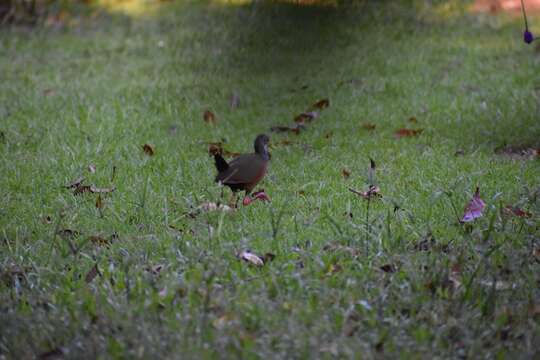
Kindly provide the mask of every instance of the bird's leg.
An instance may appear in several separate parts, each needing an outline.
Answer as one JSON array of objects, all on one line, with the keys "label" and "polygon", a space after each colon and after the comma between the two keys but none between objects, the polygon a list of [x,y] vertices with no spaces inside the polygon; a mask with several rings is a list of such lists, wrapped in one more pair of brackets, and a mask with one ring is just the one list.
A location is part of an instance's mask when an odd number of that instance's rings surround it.
[{"label": "bird's leg", "polygon": [[265,190],[259,190],[252,195],[246,192],[246,194],[243,200],[243,205],[246,206],[250,204],[254,201],[258,199],[264,201],[271,201],[270,199],[264,191]]}]

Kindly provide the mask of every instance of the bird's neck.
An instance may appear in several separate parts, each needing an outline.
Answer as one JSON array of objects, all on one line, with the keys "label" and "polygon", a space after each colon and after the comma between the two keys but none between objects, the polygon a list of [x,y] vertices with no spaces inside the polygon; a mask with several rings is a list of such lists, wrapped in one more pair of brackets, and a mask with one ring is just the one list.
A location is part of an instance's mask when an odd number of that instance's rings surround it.
[{"label": "bird's neck", "polygon": [[259,155],[263,160],[268,161],[270,158],[269,154],[266,147],[262,144],[255,144],[255,153]]}]

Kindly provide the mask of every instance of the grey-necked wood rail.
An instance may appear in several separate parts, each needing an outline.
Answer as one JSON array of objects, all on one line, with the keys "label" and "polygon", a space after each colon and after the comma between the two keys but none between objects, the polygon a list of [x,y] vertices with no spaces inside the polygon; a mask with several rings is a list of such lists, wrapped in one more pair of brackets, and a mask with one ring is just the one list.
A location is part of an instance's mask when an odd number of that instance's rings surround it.
[{"label": "grey-necked wood rail", "polygon": [[254,188],[265,176],[270,155],[268,151],[269,138],[265,133],[257,136],[254,142],[254,148],[255,152],[250,154],[243,154],[235,158],[228,163],[219,153],[214,155],[215,165],[218,171],[215,181],[227,186],[236,194],[239,191],[245,191],[245,196],[243,200],[243,205],[248,205],[253,201],[257,199],[268,201],[270,200],[264,192],[258,192],[251,198],[251,193]]}]

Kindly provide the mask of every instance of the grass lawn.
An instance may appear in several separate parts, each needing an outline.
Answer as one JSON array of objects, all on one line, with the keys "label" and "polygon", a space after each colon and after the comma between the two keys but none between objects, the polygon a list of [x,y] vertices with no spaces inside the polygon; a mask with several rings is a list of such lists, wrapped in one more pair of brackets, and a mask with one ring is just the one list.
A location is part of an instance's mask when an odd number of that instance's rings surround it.
[{"label": "grass lawn", "polygon": [[[0,359],[46,356],[125,358],[378,358],[538,358],[540,354],[540,163],[534,151],[540,147],[540,52],[522,42],[522,19],[446,11],[444,7],[411,6],[403,2],[371,2],[344,8],[266,4],[229,5],[217,3],[166,3],[149,17],[104,13],[71,21],[69,26],[2,28],[0,40]],[[200,205],[219,201],[221,190],[213,181],[216,172],[208,150],[209,142],[220,142],[230,152],[252,152],[254,136],[264,132],[271,136],[271,165],[261,186],[272,199],[271,204],[258,201],[234,211],[205,211]],[[293,118],[321,98],[331,102],[300,134],[269,132],[272,126],[294,124]],[[486,204],[482,217],[464,225],[458,222],[477,185]],[[382,196],[368,202],[347,189],[367,190],[370,157],[376,162],[375,179]],[[76,194],[65,186],[80,177],[99,188],[115,188],[114,192]],[[259,255],[270,253],[276,257],[259,268],[236,257],[246,248]],[[423,129],[417,136],[395,138],[400,128]],[[206,109],[215,113],[215,125],[202,120]],[[540,18],[530,18],[532,30],[540,34]],[[142,151],[144,143],[153,146],[153,157]],[[233,95],[240,106],[230,106]]]}]

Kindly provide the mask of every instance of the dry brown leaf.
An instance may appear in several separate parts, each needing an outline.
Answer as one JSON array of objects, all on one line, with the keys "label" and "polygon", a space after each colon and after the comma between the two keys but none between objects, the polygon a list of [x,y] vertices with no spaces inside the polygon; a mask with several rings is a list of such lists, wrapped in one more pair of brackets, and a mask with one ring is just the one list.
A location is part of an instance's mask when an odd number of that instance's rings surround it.
[{"label": "dry brown leaf", "polygon": [[99,196],[97,196],[95,205],[97,209],[103,209],[103,202],[100,194],[97,195]]},{"label": "dry brown leaf", "polygon": [[312,111],[310,112],[305,112],[298,115],[294,118],[294,121],[297,123],[302,123],[310,122],[319,116],[318,112]]},{"label": "dry brown leaf", "polygon": [[417,123],[418,121],[416,117],[412,116],[408,119],[408,122],[413,123]]},{"label": "dry brown leaf", "polygon": [[76,237],[80,235],[80,232],[66,228],[67,229],[62,229],[57,232],[58,235],[64,239],[68,239],[74,237]]},{"label": "dry brown leaf", "polygon": [[216,117],[214,113],[209,110],[205,110],[207,111],[204,111],[203,116],[204,121],[209,124],[215,124],[216,122]]},{"label": "dry brown leaf", "polygon": [[286,139],[284,139],[280,141],[279,144],[286,146],[294,144],[294,142]]},{"label": "dry brown leaf", "polygon": [[329,107],[329,100],[327,99],[321,99],[312,105],[312,108],[316,108],[321,110],[326,108]]},{"label": "dry brown leaf", "polygon": [[89,236],[89,240],[94,244],[103,247],[107,247],[110,245],[110,241],[107,239],[99,235],[91,235],[93,236]]},{"label": "dry brown leaf", "polygon": [[244,250],[239,254],[239,258],[245,261],[258,267],[260,267],[264,266],[264,260],[260,257],[249,250]]},{"label": "dry brown leaf", "polygon": [[370,185],[368,190],[366,191],[360,191],[350,188],[348,190],[364,198],[365,199],[369,199],[373,197],[380,196],[381,196],[379,187],[374,185]]},{"label": "dry brown leaf", "polygon": [[361,128],[365,130],[372,131],[376,129],[376,124],[370,123],[365,123],[361,125]]},{"label": "dry brown leaf", "polygon": [[268,252],[267,253],[266,252],[262,258],[264,263],[270,262],[274,260],[276,256],[275,254]]},{"label": "dry brown leaf", "polygon": [[285,126],[274,126],[269,129],[273,132],[292,132],[296,134],[297,136],[300,132],[300,131],[305,129],[305,126],[302,124],[300,123],[293,127]]},{"label": "dry brown leaf", "polygon": [[80,186],[85,179],[84,177],[80,177],[73,181],[69,184],[64,186],[65,188],[70,189],[74,189]]},{"label": "dry brown leaf", "polygon": [[155,152],[154,147],[152,145],[148,144],[144,144],[142,147],[144,152],[149,156],[153,156]]},{"label": "dry brown leaf", "polygon": [[91,192],[91,186],[85,185],[80,185],[76,187],[73,193],[75,195],[79,195],[87,192]]},{"label": "dry brown leaf", "polygon": [[540,149],[532,147],[525,146],[519,145],[506,145],[508,146],[499,147],[495,149],[495,154],[503,156],[513,159],[517,159],[534,160],[540,156]]},{"label": "dry brown leaf", "polygon": [[397,271],[397,269],[395,265],[393,264],[386,264],[381,266],[378,268],[384,272],[389,273],[393,273]]},{"label": "dry brown leaf", "polygon": [[165,265],[159,264],[157,265],[149,266],[144,269],[154,275],[159,275],[162,270],[163,270],[164,266]]},{"label": "dry brown leaf", "polygon": [[87,273],[85,277],[85,282],[88,283],[92,282],[94,280],[96,276],[100,275],[101,276],[97,263],[87,272]]},{"label": "dry brown leaf", "polygon": [[344,179],[348,179],[350,177],[351,173],[348,169],[344,168],[343,167],[341,174],[342,172],[342,175]]},{"label": "dry brown leaf", "polygon": [[41,360],[45,360],[60,359],[64,357],[64,350],[60,347],[56,347],[52,349],[43,353],[39,354],[38,359]]},{"label": "dry brown leaf", "polygon": [[323,249],[325,251],[350,254],[349,255],[356,258],[360,254],[359,250],[348,246],[338,245],[340,244],[333,244],[331,243],[324,246]]},{"label": "dry brown leaf", "polygon": [[93,164],[89,164],[87,168],[90,173],[95,173],[96,171],[96,166]]},{"label": "dry brown leaf", "polygon": [[98,188],[93,185],[91,185],[90,188],[90,192],[95,193],[109,193],[115,191],[115,187],[114,186],[109,188]]},{"label": "dry brown leaf", "polygon": [[507,205],[504,209],[505,213],[510,214],[515,216],[520,217],[530,218],[532,215],[531,213],[523,210],[517,207],[511,206],[512,205]]},{"label": "dry brown leaf", "polygon": [[343,267],[339,264],[336,263],[332,264],[331,264],[327,273],[330,274],[334,274],[343,271]]},{"label": "dry brown leaf", "polygon": [[402,128],[395,131],[394,136],[397,139],[399,139],[403,137],[414,137],[418,135],[423,132],[423,129],[414,129]]}]

